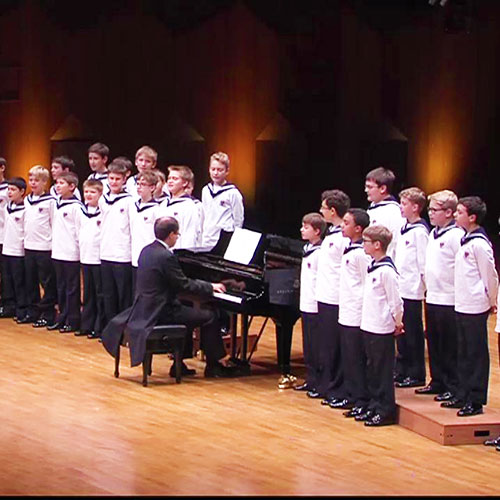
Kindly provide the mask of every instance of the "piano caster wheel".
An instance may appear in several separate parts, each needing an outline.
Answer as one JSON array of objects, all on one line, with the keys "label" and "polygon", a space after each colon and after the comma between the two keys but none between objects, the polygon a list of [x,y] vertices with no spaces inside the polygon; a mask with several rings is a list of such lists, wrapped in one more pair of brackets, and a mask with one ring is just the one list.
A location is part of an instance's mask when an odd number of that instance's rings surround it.
[{"label": "piano caster wheel", "polygon": [[297,377],[291,374],[286,374],[288,375],[282,375],[279,380],[278,384],[278,388],[281,389],[287,389],[292,388],[296,385]]}]

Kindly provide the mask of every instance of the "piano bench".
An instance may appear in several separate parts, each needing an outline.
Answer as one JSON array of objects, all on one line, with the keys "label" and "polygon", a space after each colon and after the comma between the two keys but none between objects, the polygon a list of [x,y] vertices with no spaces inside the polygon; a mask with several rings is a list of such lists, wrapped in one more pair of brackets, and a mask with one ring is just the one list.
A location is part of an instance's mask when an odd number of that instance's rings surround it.
[{"label": "piano bench", "polygon": [[[152,356],[155,354],[173,354],[176,371],[175,376],[176,383],[180,383],[181,379],[182,361],[182,357],[187,328],[185,325],[156,325],[146,340],[146,351],[142,362],[143,372],[143,377],[142,384],[145,388],[148,384],[148,377],[152,372]],[[115,377],[119,377],[120,346],[115,361]],[[127,335],[124,334],[121,345],[127,345],[128,341]]]}]

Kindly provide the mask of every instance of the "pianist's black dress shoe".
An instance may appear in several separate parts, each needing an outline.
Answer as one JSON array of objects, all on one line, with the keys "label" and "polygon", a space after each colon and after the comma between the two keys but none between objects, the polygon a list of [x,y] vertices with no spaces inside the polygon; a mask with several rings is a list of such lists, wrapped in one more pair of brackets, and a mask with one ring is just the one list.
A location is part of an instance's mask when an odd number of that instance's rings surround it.
[{"label": "pianist's black dress shoe", "polygon": [[425,386],[425,380],[422,380],[414,379],[410,377],[406,377],[404,380],[395,382],[395,386],[399,388],[405,388],[418,387]]},{"label": "pianist's black dress shoe", "polygon": [[418,394],[422,395],[429,394],[440,394],[442,391],[435,387],[430,384],[426,386],[416,389],[415,388],[415,393]]},{"label": "pianist's black dress shoe", "polygon": [[[194,369],[188,368],[186,364],[183,361],[181,364],[181,375],[184,376],[192,376],[196,374],[196,370]],[[171,378],[176,376],[175,370],[176,371],[175,361],[170,368],[169,374]]]},{"label": "pianist's black dress shoe", "polygon": [[64,325],[60,324],[62,323],[56,322],[52,324],[51,324],[46,327],[48,331],[58,330]]},{"label": "pianist's black dress shoe", "polygon": [[440,402],[447,401],[453,398],[454,397],[452,393],[450,391],[446,391],[446,392],[439,394],[434,397],[434,400]]},{"label": "pianist's black dress shoe", "polygon": [[320,398],[321,396],[321,394],[314,388],[311,389],[306,392],[308,393],[306,393],[309,398]]},{"label": "pianist's black dress shoe", "polygon": [[220,363],[217,363],[213,365],[206,365],[204,373],[205,378],[224,378],[235,377],[238,373],[236,367],[229,367],[225,366]]},{"label": "pianist's black dress shoe", "polygon": [[72,333],[77,331],[78,329],[70,325],[65,325],[60,328],[59,327],[59,332],[62,333]]},{"label": "pianist's black dress shoe", "polygon": [[49,323],[45,318],[41,318],[37,320],[31,325],[35,328],[47,327],[49,324]]},{"label": "pianist's black dress shoe", "polygon": [[383,416],[379,414],[375,414],[371,419],[365,421],[363,425],[370,427],[377,427],[381,426],[392,425],[396,423],[396,419],[392,416]]},{"label": "pianist's black dress shoe", "polygon": [[463,408],[465,404],[464,401],[462,401],[455,397],[441,403],[440,406],[444,408],[448,408],[457,409]]},{"label": "pianist's black dress shoe", "polygon": [[22,318],[18,318],[16,321],[17,324],[24,324],[33,323],[34,319],[34,318],[27,316],[26,316]]},{"label": "pianist's black dress shoe", "polygon": [[354,417],[356,421],[366,421],[370,420],[375,416],[375,412],[373,410],[369,409],[365,409],[365,411],[364,412],[359,414]]},{"label": "pianist's black dress shoe", "polygon": [[477,415],[483,413],[483,408],[481,404],[471,404],[469,403],[464,406],[457,412],[457,416],[461,417],[465,417]]},{"label": "pianist's black dress shoe", "polygon": [[312,389],[305,381],[304,383],[293,387],[294,390],[299,391],[308,391],[311,389]]},{"label": "pianist's black dress shoe", "polygon": [[497,436],[499,437],[493,439],[487,440],[484,443],[484,445],[489,446],[500,446],[500,436]]},{"label": "pianist's black dress shoe", "polygon": [[336,409],[352,409],[355,405],[347,399],[342,399],[335,402],[329,404],[330,407]]},{"label": "pianist's black dress shoe", "polygon": [[366,407],[354,406],[353,408],[348,411],[343,413],[343,415],[347,418],[353,418],[363,413],[366,413],[367,409]]},{"label": "pianist's black dress shoe", "polygon": [[101,338],[101,334],[99,332],[91,331],[87,336],[88,339],[99,339]]}]

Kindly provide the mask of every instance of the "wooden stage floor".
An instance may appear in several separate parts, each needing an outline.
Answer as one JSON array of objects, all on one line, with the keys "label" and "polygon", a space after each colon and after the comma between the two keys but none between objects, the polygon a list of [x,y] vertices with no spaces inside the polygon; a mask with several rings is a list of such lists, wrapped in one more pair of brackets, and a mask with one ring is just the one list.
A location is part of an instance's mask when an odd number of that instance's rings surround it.
[{"label": "wooden stage floor", "polygon": [[[123,357],[120,379],[113,378],[113,360],[98,342],[15,324],[11,319],[0,319],[1,347],[0,416],[0,495],[276,495],[499,495],[500,487],[497,477],[500,464],[500,452],[480,444],[445,446],[400,426],[371,429],[342,416],[342,412],[328,408],[296,391],[277,389],[278,374],[275,368],[275,345],[273,331],[268,326],[254,355],[253,376],[238,379],[206,380],[202,377],[203,363],[196,359],[187,363],[199,372],[178,385],[167,375],[171,362],[164,355],[153,359],[153,375],[147,388],[141,385],[142,367],[130,368],[128,355]],[[500,372],[493,316],[490,320],[491,375],[489,407],[500,409]],[[292,356],[295,374],[302,375],[300,321],[296,327]]]}]

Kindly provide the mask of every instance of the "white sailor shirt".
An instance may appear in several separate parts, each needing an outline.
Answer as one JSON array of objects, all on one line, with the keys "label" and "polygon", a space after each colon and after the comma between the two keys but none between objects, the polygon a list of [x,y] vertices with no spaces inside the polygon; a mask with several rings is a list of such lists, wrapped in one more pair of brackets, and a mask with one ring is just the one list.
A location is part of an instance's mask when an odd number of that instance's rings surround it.
[{"label": "white sailor shirt", "polygon": [[199,211],[197,206],[189,195],[185,194],[178,198],[169,198],[161,203],[159,209],[159,216],[170,216],[175,218],[179,224],[179,231],[180,235],[173,249],[191,249],[197,247],[199,232]]},{"label": "white sailor shirt", "polygon": [[442,228],[436,227],[430,233],[426,250],[425,269],[426,299],[426,303],[437,305],[442,305],[453,306],[455,302],[455,288],[454,279],[455,257],[460,245],[461,238],[464,234],[464,230],[456,226],[453,220],[450,224]]},{"label": "white sailor shirt", "polygon": [[25,206],[23,202],[19,204],[14,204],[10,200],[4,208],[5,215],[4,238],[2,254],[8,256],[21,257],[25,255],[24,248],[24,228]]},{"label": "white sailor shirt", "polygon": [[25,210],[25,231],[24,248],[28,250],[45,251],[50,251],[52,247],[52,224],[56,199],[48,193],[37,196],[32,193],[24,198]]},{"label": "white sailor shirt", "polygon": [[321,243],[313,244],[309,242],[303,247],[303,255],[301,264],[300,285],[300,300],[299,307],[301,312],[308,313],[317,313],[318,311],[317,301],[315,297],[316,281],[318,265],[318,261],[319,251],[321,247]]},{"label": "white sailor shirt", "polygon": [[339,290],[339,324],[350,327],[359,327],[361,323],[363,301],[364,285],[367,273],[367,269],[370,263],[370,258],[364,250],[362,240],[358,241],[352,242],[346,247],[343,253],[340,267]]},{"label": "white sailor shirt", "polygon": [[401,296],[405,299],[416,300],[423,300],[425,296],[425,259],[430,229],[425,220],[421,219],[412,223],[407,222],[401,229],[396,248],[395,264],[400,276],[399,283]]},{"label": "white sailor shirt", "polygon": [[78,232],[79,220],[82,204],[75,196],[68,199],[62,199],[59,197],[56,201],[54,208],[54,213],[52,223],[52,251],[51,255],[53,259],[74,262],[79,262],[80,257],[79,244],[79,236]]},{"label": "white sailor shirt", "polygon": [[95,207],[83,205],[80,211],[78,221],[79,246],[80,254],[80,263],[86,265],[96,265],[101,264],[100,253],[102,218],[102,212],[99,206]]},{"label": "white sailor shirt", "polygon": [[5,212],[5,208],[8,202],[8,185],[7,181],[2,181],[0,184],[0,244],[3,244],[4,234]]},{"label": "white sailor shirt", "polygon": [[342,231],[340,226],[330,226],[322,243],[318,258],[318,275],[316,281],[316,301],[332,305],[338,305],[339,301],[339,293],[340,267],[344,250],[348,245],[350,240],[342,235]]},{"label": "white sailor shirt", "polygon": [[244,217],[244,211],[243,198],[240,192],[234,184],[228,183],[219,186],[209,183],[202,188],[201,199],[203,210],[202,247],[214,247],[219,239],[221,230],[232,232],[237,228],[243,227]]},{"label": "white sailor shirt", "polygon": [[154,200],[143,202],[139,199],[130,207],[130,222],[132,253],[132,266],[137,267],[139,255],[143,248],[155,240],[154,228],[154,224],[158,216],[159,205],[158,201]]},{"label": "white sailor shirt", "polygon": [[460,247],[456,254],[455,261],[455,310],[460,313],[471,314],[480,314],[487,311],[496,304],[498,288],[498,275],[496,270],[492,245],[484,229],[481,227],[462,237]]},{"label": "white sailor shirt", "polygon": [[376,262],[374,260],[369,267],[368,266],[363,295],[363,302],[361,323],[360,327],[363,331],[375,334],[380,334],[389,335],[394,333],[396,324],[401,322],[403,317],[403,302],[399,292],[398,277],[397,271],[391,258],[387,256]]},{"label": "white sailor shirt", "polygon": [[92,172],[87,178],[87,180],[100,180],[103,186],[103,193],[109,191],[108,173],[107,172],[101,173],[96,172]]},{"label": "white sailor shirt", "polygon": [[[55,184],[53,184],[50,189],[48,193],[56,199],[59,197],[58,193],[57,193]],[[80,202],[82,201],[82,197],[78,187],[76,187],[73,194]]]}]

